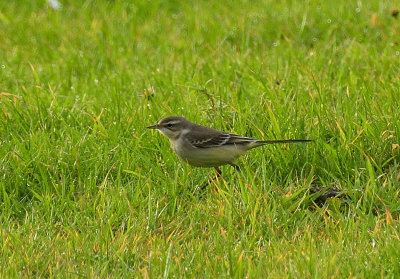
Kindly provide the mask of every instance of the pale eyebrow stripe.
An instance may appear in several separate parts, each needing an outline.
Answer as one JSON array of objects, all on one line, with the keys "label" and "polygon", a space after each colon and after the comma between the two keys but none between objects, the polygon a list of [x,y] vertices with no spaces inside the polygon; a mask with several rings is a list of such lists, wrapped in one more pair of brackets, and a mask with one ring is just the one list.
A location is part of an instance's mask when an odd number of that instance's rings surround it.
[{"label": "pale eyebrow stripe", "polygon": [[172,124],[172,125],[180,123],[180,120],[173,120],[175,121],[170,121],[163,124],[166,125]]}]

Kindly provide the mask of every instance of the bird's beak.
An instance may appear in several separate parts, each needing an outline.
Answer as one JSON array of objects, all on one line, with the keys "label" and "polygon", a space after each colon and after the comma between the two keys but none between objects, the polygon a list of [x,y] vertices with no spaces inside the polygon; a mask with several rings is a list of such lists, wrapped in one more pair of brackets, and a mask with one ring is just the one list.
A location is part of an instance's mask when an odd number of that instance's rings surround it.
[{"label": "bird's beak", "polygon": [[156,125],[148,126],[147,129],[159,129],[160,127],[157,123]]}]

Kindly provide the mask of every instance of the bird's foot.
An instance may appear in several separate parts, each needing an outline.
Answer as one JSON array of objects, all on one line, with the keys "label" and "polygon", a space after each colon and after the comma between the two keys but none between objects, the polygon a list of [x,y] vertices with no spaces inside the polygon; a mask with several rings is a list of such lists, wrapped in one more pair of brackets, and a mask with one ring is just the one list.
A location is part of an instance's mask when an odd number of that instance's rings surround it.
[{"label": "bird's foot", "polygon": [[215,166],[216,174],[212,179],[208,180],[205,184],[200,187],[200,191],[202,191],[210,184],[219,177],[221,177],[222,173],[220,169],[217,166],[216,168]]},{"label": "bird's foot", "polygon": [[230,164],[236,171],[240,171],[240,167],[237,165],[233,163]]}]

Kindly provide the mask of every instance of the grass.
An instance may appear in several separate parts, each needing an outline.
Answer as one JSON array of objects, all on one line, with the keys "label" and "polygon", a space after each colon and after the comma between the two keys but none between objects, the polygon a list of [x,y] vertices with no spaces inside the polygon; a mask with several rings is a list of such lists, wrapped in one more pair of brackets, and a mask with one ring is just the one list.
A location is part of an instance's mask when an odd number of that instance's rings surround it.
[{"label": "grass", "polygon": [[[231,277],[396,278],[400,272],[400,235],[399,231],[400,195],[400,133],[399,18],[390,15],[395,3],[391,1],[231,1],[222,4],[218,1],[63,1],[62,9],[54,10],[44,1],[23,1],[0,2],[0,177],[0,272],[2,278],[23,277]],[[223,178],[215,182],[202,194],[196,190],[214,171],[187,166],[177,160],[165,138],[144,128],[166,115],[183,115],[195,122],[262,139],[307,138],[315,140],[309,144],[267,146],[252,151],[238,162],[241,173],[223,166]],[[316,206],[309,191],[311,185],[338,188],[347,198],[331,198],[321,207]]]}]

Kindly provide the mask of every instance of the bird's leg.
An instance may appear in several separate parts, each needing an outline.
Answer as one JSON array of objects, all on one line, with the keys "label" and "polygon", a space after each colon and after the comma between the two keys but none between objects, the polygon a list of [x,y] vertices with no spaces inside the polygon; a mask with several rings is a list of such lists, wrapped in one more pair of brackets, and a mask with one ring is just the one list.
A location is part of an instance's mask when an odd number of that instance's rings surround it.
[{"label": "bird's leg", "polygon": [[230,164],[236,171],[240,171],[240,167],[237,165],[233,163],[230,163]]},{"label": "bird's leg", "polygon": [[221,170],[217,167],[215,167],[216,172],[216,176],[214,176],[211,180],[207,181],[208,182],[204,184],[200,189],[202,191],[213,181],[219,177],[221,177],[222,173]]}]

